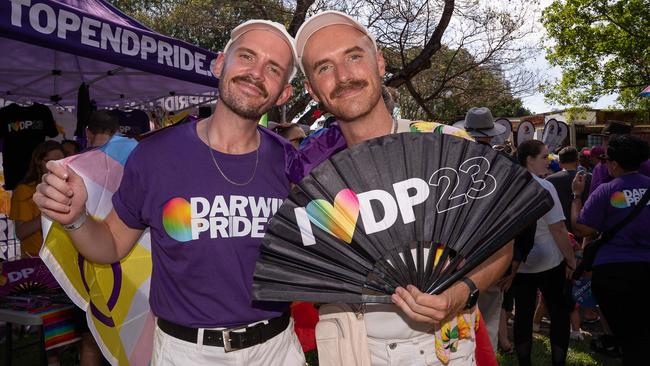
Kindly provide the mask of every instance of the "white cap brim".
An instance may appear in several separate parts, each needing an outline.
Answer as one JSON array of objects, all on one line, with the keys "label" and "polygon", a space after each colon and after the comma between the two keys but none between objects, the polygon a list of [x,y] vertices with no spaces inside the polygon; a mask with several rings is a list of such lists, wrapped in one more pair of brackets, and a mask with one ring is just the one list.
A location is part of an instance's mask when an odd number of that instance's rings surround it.
[{"label": "white cap brim", "polygon": [[303,52],[307,42],[312,35],[323,28],[334,25],[345,25],[353,27],[370,38],[376,51],[377,48],[376,41],[368,29],[353,18],[341,12],[335,11],[324,11],[313,16],[304,22],[296,34],[296,48],[298,64],[305,75],[304,67],[302,63]]},{"label": "white cap brim", "polygon": [[232,30],[230,39],[224,48],[223,53],[225,54],[233,43],[240,37],[246,33],[253,30],[264,30],[273,32],[284,39],[291,50],[293,59],[293,69],[290,74],[289,81],[293,79],[297,72],[298,61],[294,38],[290,35],[282,24],[266,20],[256,19],[244,22]]}]

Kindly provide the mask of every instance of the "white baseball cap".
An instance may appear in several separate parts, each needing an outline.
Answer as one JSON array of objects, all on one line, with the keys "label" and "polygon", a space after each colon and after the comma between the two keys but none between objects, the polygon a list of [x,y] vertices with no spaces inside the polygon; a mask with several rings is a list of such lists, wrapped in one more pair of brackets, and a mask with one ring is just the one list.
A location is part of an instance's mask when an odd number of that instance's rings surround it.
[{"label": "white baseball cap", "polygon": [[297,56],[294,38],[290,35],[282,24],[267,20],[256,19],[244,22],[232,30],[231,33],[230,39],[224,48],[223,53],[226,54],[230,46],[240,37],[246,33],[253,30],[264,30],[273,32],[282,37],[290,48],[292,53],[293,61],[293,69],[290,75],[289,81],[293,79],[297,72]]},{"label": "white baseball cap", "polygon": [[302,59],[305,46],[310,37],[315,33],[325,27],[335,25],[345,25],[353,27],[370,38],[376,51],[377,50],[377,46],[375,38],[368,30],[368,29],[353,18],[341,12],[332,10],[328,11],[324,11],[313,16],[304,22],[298,31],[295,40],[298,64],[305,75]]}]

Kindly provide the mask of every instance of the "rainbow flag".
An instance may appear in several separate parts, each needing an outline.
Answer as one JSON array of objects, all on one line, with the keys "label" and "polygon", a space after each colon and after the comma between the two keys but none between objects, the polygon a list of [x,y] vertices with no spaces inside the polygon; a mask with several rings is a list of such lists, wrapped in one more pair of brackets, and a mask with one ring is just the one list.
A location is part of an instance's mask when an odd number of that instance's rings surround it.
[{"label": "rainbow flag", "polygon": [[73,318],[74,305],[68,305],[58,304],[32,310],[29,312],[41,317],[43,321],[43,328],[45,345],[45,349],[48,350],[78,341],[82,338],[76,333]]},{"label": "rainbow flag", "polygon": [[[149,365],[153,346],[154,317],[150,310],[148,299],[152,265],[150,235],[148,230],[142,235],[137,244],[125,259],[111,265],[101,265],[88,262],[76,251],[67,234],[59,224],[42,217],[45,242],[39,254],[60,285],[75,304],[85,311],[89,327],[106,359],[113,365]],[[120,136],[115,136],[106,144],[99,148],[61,160],[60,163],[70,167],[83,178],[88,194],[87,208],[89,213],[99,220],[105,218],[112,209],[112,196],[120,185],[126,159],[137,144],[135,140]]]}]

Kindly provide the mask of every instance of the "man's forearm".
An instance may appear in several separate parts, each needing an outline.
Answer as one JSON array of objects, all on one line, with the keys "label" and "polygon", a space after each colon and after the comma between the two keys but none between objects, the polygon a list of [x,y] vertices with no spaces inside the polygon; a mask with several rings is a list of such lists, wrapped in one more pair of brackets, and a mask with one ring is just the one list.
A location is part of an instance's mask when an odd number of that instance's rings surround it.
[{"label": "man's forearm", "polygon": [[582,237],[589,237],[595,234],[596,232],[594,229],[582,224],[577,223],[577,219],[583,207],[582,199],[573,199],[571,206],[571,217],[572,229],[575,234]]},{"label": "man's forearm", "polygon": [[98,221],[89,216],[83,225],[77,229],[67,232],[72,240],[75,247],[79,252],[82,255],[91,262],[107,264],[113,263],[120,260],[113,236],[106,223],[102,221]]},{"label": "man's forearm", "polygon": [[513,242],[510,242],[494,254],[486,261],[475,269],[470,275],[469,277],[475,284],[480,291],[484,291],[485,290],[497,282],[507,270],[511,263],[513,251]]}]

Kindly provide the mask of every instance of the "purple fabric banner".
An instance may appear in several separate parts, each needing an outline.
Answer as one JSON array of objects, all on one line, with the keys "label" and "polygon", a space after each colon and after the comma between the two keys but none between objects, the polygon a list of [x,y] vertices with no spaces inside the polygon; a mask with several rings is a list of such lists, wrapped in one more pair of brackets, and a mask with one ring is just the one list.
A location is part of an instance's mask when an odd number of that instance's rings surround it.
[{"label": "purple fabric banner", "polygon": [[[134,21],[128,18],[119,24],[114,21],[97,17],[56,1],[38,0],[2,0],[0,4],[0,33],[6,37],[24,42],[58,50],[114,64],[208,86],[216,86],[215,79],[210,70],[210,62],[216,58],[216,54],[181,41],[160,35],[142,28],[136,28],[131,25]],[[99,5],[103,2],[95,0]]]}]

